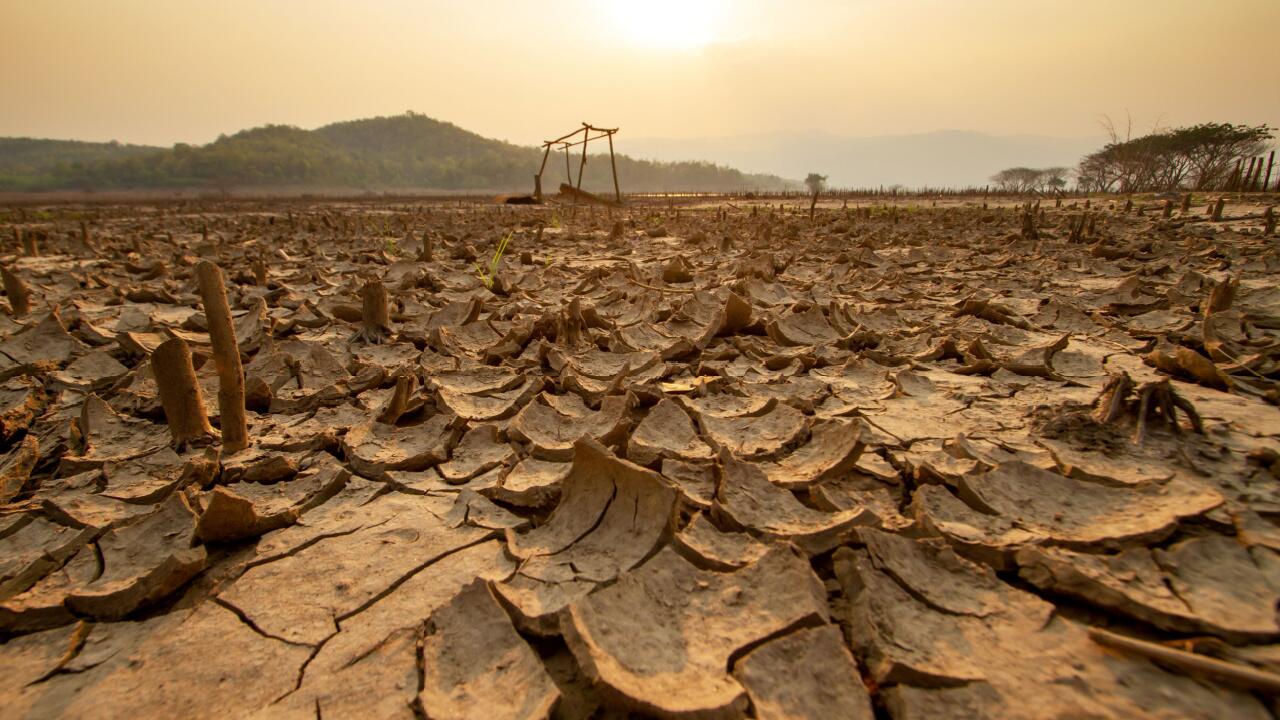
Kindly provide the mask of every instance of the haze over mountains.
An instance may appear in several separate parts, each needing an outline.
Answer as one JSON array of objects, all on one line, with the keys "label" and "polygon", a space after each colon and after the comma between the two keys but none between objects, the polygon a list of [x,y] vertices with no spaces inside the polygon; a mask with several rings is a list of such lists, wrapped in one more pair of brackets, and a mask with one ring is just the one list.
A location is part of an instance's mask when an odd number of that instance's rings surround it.
[{"label": "haze over mountains", "polygon": [[663,160],[694,157],[732,166],[747,172],[766,172],[799,179],[811,172],[827,175],[830,187],[861,188],[900,185],[908,187],[980,187],[988,183],[990,176],[1002,169],[1014,166],[1074,168],[1083,156],[1105,145],[1106,137],[1056,137],[1036,135],[995,135],[969,131],[944,130],[930,133],[868,137],[845,137],[824,133],[784,133],[716,138],[632,138],[619,133],[618,147],[635,156]]},{"label": "haze over mountains", "polygon": [[[173,148],[0,137],[0,190],[301,187],[391,190],[402,188],[466,191],[528,192],[543,156],[539,149],[487,138],[415,112],[402,115],[335,123],[312,130],[274,124],[242,131],[202,146],[177,144]],[[673,139],[617,136],[619,179],[624,191],[731,191],[796,189],[810,171],[826,175],[832,188],[904,187],[981,187],[997,171],[1010,166],[1074,167],[1081,157],[1104,144],[1104,137],[1070,138],[1029,135],[1003,136],[964,131],[942,131],[923,134],[849,138],[823,133],[792,133]],[[589,157],[582,184],[592,190],[612,190],[612,177],[600,144]],[[566,176],[562,153],[551,157],[543,185],[551,193]],[[577,178],[579,155],[570,160],[570,172]]]}]

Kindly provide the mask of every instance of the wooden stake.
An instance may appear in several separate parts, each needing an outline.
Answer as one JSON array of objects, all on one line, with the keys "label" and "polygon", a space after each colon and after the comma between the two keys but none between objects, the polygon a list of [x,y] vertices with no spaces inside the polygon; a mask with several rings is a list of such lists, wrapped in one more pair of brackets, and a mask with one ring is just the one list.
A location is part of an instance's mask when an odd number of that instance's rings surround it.
[{"label": "wooden stake", "polygon": [[160,399],[169,426],[173,444],[180,452],[188,447],[210,444],[217,436],[217,432],[210,426],[204,407],[200,389],[197,383],[190,348],[182,338],[172,338],[156,348],[151,357],[151,368],[157,383]]},{"label": "wooden stake", "polygon": [[224,450],[233,453],[248,447],[249,442],[245,412],[245,378],[225,291],[225,282],[220,268],[212,262],[202,260],[196,269],[211,341],[214,361],[219,378],[218,400],[221,430]]}]

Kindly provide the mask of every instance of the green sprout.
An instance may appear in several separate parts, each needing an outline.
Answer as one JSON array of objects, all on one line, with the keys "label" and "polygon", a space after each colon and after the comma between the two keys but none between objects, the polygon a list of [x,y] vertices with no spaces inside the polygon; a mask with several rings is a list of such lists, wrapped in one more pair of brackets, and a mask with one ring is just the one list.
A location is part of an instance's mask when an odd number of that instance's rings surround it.
[{"label": "green sprout", "polygon": [[486,273],[483,267],[478,262],[475,267],[477,275],[486,288],[491,289],[495,278],[496,278],[498,266],[512,236],[514,232],[509,232],[499,243],[489,264],[488,272]]}]

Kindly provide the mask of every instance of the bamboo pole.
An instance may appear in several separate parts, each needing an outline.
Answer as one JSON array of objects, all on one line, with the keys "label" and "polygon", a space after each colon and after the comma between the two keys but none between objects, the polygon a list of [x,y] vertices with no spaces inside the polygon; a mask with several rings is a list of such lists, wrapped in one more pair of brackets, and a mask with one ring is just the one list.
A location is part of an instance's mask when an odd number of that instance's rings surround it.
[{"label": "bamboo pole", "polygon": [[1135,654],[1174,668],[1213,676],[1235,686],[1272,694],[1280,694],[1280,675],[1245,665],[1225,661],[1117,634],[1098,628],[1090,628],[1087,633],[1097,644]]},{"label": "bamboo pole", "polygon": [[225,290],[225,281],[219,266],[207,260],[199,263],[196,269],[211,341],[215,366],[219,377],[218,400],[221,430],[224,450],[233,453],[248,447],[249,442],[245,409],[245,382],[243,369]]}]

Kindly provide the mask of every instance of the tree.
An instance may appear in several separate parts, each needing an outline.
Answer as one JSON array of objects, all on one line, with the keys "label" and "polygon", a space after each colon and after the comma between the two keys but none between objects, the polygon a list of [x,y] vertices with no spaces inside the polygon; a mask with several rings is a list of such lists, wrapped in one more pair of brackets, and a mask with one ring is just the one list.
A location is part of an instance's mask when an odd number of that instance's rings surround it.
[{"label": "tree", "polygon": [[1067,184],[1066,178],[1070,172],[1070,169],[1065,167],[1052,167],[1041,170],[1041,187],[1049,191],[1056,192],[1060,192]]},{"label": "tree", "polygon": [[827,176],[814,173],[809,173],[804,181],[811,194],[816,196],[824,190]]},{"label": "tree", "polygon": [[1000,191],[1020,193],[1030,192],[1037,189],[1041,183],[1041,177],[1044,171],[1025,167],[1016,167],[1003,170],[993,175],[991,179]]}]

